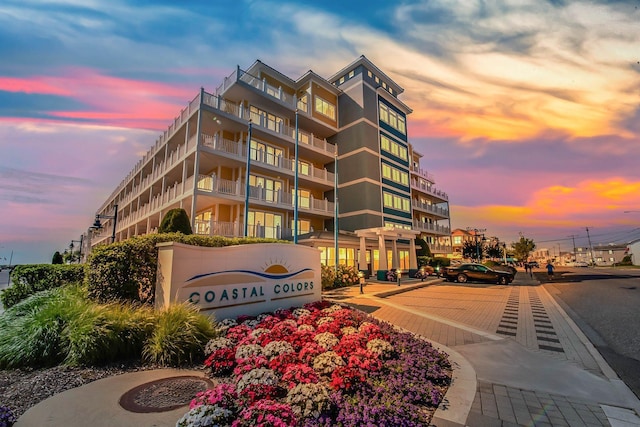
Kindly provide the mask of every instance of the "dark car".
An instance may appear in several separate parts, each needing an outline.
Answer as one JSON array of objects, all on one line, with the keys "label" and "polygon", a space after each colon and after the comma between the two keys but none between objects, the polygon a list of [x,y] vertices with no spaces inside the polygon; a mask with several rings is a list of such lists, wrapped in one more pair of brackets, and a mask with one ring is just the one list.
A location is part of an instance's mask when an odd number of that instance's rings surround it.
[{"label": "dark car", "polygon": [[507,271],[494,270],[481,264],[475,264],[469,263],[453,267],[448,267],[442,271],[442,275],[446,281],[456,281],[460,283],[465,283],[469,281],[476,281],[494,283],[505,285],[511,283],[515,275]]}]

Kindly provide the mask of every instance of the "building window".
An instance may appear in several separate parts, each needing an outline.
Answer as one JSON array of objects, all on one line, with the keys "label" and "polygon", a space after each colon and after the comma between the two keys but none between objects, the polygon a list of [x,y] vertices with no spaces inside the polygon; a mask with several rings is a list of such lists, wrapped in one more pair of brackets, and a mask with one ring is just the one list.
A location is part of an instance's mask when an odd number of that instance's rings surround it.
[{"label": "building window", "polygon": [[311,166],[308,162],[300,161],[299,160],[298,167],[298,173],[306,176],[310,176],[311,174]]},{"label": "building window", "polygon": [[338,84],[339,83],[340,84],[344,83],[345,79],[345,78],[343,75],[339,80]]},{"label": "building window", "polygon": [[250,237],[273,238],[280,239],[282,236],[282,215],[267,212],[255,211],[250,211],[248,214],[248,234]]},{"label": "building window", "polygon": [[272,146],[262,142],[251,139],[251,159],[260,162],[268,164],[277,167],[281,167],[281,159],[284,153],[282,149],[277,147]]},{"label": "building window", "polygon": [[384,207],[406,212],[410,212],[410,200],[407,198],[383,191],[383,197]]},{"label": "building window", "polygon": [[400,132],[404,135],[406,135],[406,125],[404,116],[395,111],[395,110],[380,102],[379,109],[379,113],[380,121],[389,125]]},{"label": "building window", "polygon": [[372,72],[369,70],[367,70],[367,74],[369,78],[372,78]]},{"label": "building window", "polygon": [[381,149],[403,160],[408,160],[408,152],[407,148],[393,141],[384,135],[381,135]]},{"label": "building window", "polygon": [[252,122],[262,127],[264,127],[276,132],[280,132],[283,124],[283,119],[277,116],[260,109],[254,106],[250,106],[250,117]]},{"label": "building window", "polygon": [[382,166],[382,177],[407,186],[409,185],[409,177],[408,173],[402,171],[383,163]]},{"label": "building window", "polygon": [[[298,189],[299,198],[298,199],[298,204],[299,208],[303,208],[310,209],[311,192],[307,190]],[[292,205],[296,202],[293,198]]]},{"label": "building window", "polygon": [[320,113],[334,120],[335,120],[335,106],[317,95],[315,98],[315,110]]},{"label": "building window", "polygon": [[309,95],[306,93],[299,97],[297,103],[297,108],[302,111],[307,113],[309,112],[308,107],[308,101]]},{"label": "building window", "polygon": [[[299,219],[298,222],[298,235],[303,234],[309,233],[311,230],[311,224],[309,220]],[[291,223],[291,228],[294,233],[295,233],[295,222],[292,218]]]},{"label": "building window", "polygon": [[[355,258],[356,250],[353,248],[342,248],[338,247],[338,265],[356,266],[356,262]],[[321,254],[321,264],[328,266],[335,266],[335,247],[319,247]]]},{"label": "building window", "polygon": [[461,245],[462,243],[462,236],[454,236],[453,239],[453,244],[457,245]]},{"label": "building window", "polygon": [[351,70],[348,75],[348,78],[350,78],[354,77],[355,71],[353,70]]},{"label": "building window", "polygon": [[391,227],[395,228],[411,230],[412,228],[410,225],[395,223],[387,221],[385,221],[384,226],[387,227]]},{"label": "building window", "polygon": [[258,176],[250,175],[249,179],[249,183],[251,187],[255,187],[258,192],[257,197],[262,200],[270,202],[279,202],[279,195],[282,190],[282,183],[278,181],[268,178]]}]

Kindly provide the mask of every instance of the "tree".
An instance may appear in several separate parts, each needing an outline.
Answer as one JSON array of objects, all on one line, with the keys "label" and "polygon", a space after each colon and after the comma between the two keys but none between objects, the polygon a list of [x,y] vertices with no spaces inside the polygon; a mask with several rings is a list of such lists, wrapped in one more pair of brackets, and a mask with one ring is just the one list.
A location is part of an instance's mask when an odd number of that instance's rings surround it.
[{"label": "tree", "polygon": [[514,256],[520,261],[525,261],[528,259],[529,255],[536,247],[536,245],[534,241],[525,237],[521,235],[520,240],[511,244],[511,245],[514,250]]},{"label": "tree", "polygon": [[63,258],[59,251],[56,251],[53,256],[52,259],[52,264],[62,264],[64,263]]},{"label": "tree", "polygon": [[488,245],[486,249],[486,253],[489,258],[495,259],[499,259],[503,257],[504,255],[504,250],[503,248],[498,241],[496,241],[492,244]]},{"label": "tree", "polygon": [[462,253],[463,258],[467,258],[476,259],[481,258],[484,253],[484,248],[481,244],[481,242],[476,243],[473,239],[463,242]]},{"label": "tree", "polygon": [[422,238],[417,238],[415,239],[416,249],[416,255],[420,257],[420,256],[425,257],[429,257],[433,256],[428,245],[426,241]]},{"label": "tree", "polygon": [[157,232],[162,233],[181,232],[183,234],[188,235],[193,234],[189,218],[185,210],[181,208],[176,208],[168,211],[164,217]]}]

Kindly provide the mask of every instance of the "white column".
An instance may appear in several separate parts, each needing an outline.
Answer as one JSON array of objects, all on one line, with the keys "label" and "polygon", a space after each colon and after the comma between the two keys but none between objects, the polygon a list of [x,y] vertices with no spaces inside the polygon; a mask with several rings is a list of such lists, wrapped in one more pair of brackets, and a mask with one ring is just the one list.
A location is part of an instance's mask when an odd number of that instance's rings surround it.
[{"label": "white column", "polygon": [[417,263],[417,259],[415,243],[415,236],[411,236],[409,240],[410,242],[409,264],[410,269],[416,269],[418,268]]},{"label": "white column", "polygon": [[386,251],[386,246],[385,239],[383,234],[378,234],[378,238],[379,260],[379,269],[385,271],[389,269],[388,266],[387,256]]},{"label": "white column", "polygon": [[360,253],[358,262],[358,266],[359,270],[366,270],[367,265],[366,260],[366,240],[364,236],[360,236]]},{"label": "white column", "polygon": [[397,239],[397,237],[393,237],[392,248],[392,268],[395,269],[399,268],[398,259]]}]

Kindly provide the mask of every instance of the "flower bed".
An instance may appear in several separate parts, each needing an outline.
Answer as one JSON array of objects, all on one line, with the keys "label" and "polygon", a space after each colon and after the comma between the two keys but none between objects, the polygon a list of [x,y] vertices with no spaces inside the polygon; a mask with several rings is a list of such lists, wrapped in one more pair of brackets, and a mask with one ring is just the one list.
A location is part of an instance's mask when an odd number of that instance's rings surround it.
[{"label": "flower bed", "polygon": [[205,366],[218,384],[215,388],[198,394],[190,405],[190,411],[178,421],[177,427],[194,426],[275,426],[361,426],[365,425],[421,426],[428,425],[450,382],[451,370],[446,354],[437,351],[427,342],[353,309],[324,302],[318,302],[299,308],[251,317],[244,316],[235,320],[227,319],[219,323],[223,334],[208,343]]}]

